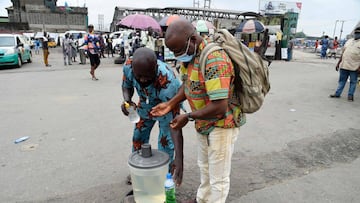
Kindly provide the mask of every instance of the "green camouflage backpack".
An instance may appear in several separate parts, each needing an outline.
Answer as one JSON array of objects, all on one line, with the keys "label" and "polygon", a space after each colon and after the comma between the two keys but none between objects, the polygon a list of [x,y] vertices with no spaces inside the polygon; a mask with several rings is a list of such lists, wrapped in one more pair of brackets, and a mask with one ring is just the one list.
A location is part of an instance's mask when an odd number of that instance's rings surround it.
[{"label": "green camouflage backpack", "polygon": [[219,50],[224,50],[228,55],[230,57],[234,67],[235,75],[235,91],[240,103],[242,112],[245,113],[253,113],[260,109],[263,103],[265,95],[269,92],[270,88],[268,65],[268,62],[263,60],[260,55],[250,50],[225,29],[221,29],[216,31],[213,37],[213,41],[205,46],[200,56],[200,66],[203,74],[205,77],[205,67],[207,56],[214,51]]}]

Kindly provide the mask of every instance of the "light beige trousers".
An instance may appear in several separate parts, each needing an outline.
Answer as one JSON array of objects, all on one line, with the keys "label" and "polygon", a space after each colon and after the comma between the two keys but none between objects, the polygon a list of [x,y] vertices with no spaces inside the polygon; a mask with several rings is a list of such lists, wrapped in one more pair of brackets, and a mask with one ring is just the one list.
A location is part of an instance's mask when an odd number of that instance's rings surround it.
[{"label": "light beige trousers", "polygon": [[229,192],[230,184],[230,180],[231,162],[232,156],[234,149],[234,143],[236,142],[239,132],[240,128],[234,128],[226,129],[220,128],[216,128],[208,135],[210,136],[205,136],[201,134],[197,133],[198,143],[198,165],[200,169],[200,180],[201,182],[197,192],[197,196],[196,198],[198,203],[225,203],[227,197]]}]

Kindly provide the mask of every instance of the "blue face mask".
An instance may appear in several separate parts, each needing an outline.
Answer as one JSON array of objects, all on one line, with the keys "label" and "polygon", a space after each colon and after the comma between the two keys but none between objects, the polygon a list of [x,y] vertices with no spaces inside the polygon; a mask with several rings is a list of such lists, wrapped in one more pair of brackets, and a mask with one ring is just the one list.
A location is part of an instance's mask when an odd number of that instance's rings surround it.
[{"label": "blue face mask", "polygon": [[176,57],[177,60],[181,62],[190,62],[193,58],[196,52],[196,45],[195,47],[194,54],[190,55],[187,54],[189,47],[190,43],[190,39],[189,37],[187,48],[185,52],[183,52],[185,53],[181,55]]}]

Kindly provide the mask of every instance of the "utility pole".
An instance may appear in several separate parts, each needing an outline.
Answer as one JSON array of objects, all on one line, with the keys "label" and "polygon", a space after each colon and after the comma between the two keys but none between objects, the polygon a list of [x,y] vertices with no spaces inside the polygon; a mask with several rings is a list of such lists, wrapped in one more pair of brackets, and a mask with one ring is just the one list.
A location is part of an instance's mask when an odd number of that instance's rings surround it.
[{"label": "utility pole", "polygon": [[206,8],[210,9],[211,0],[204,0],[204,8]]},{"label": "utility pole", "polygon": [[341,40],[341,38],[343,30],[343,25],[345,21],[346,20],[340,20],[341,24],[342,22],[340,33],[339,40]]},{"label": "utility pole", "polygon": [[200,6],[199,1],[200,0],[193,0],[193,7],[195,8],[199,8],[199,4]]},{"label": "utility pole", "polygon": [[333,34],[333,38],[335,38],[335,34],[336,30],[337,22],[339,22],[339,20],[336,20]]}]

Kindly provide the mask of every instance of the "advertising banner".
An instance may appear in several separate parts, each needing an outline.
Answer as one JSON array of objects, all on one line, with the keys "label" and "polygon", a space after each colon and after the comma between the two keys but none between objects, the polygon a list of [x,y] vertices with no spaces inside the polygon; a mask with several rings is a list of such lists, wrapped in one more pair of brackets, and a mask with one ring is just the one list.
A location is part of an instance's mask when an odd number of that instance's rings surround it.
[{"label": "advertising banner", "polygon": [[286,14],[284,13],[289,12],[300,13],[302,5],[302,3],[300,2],[294,2],[278,1],[260,0],[260,13],[267,15]]}]

